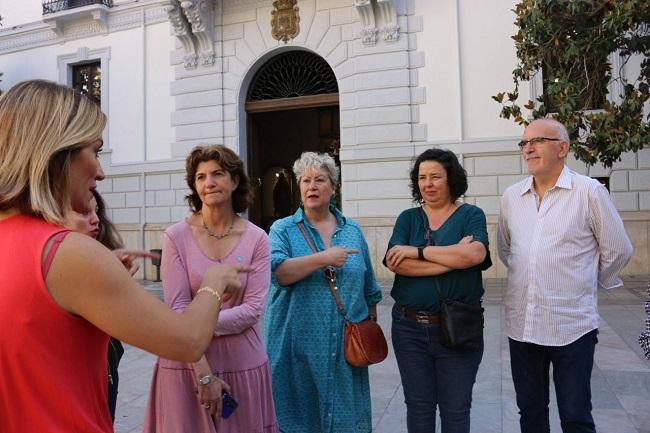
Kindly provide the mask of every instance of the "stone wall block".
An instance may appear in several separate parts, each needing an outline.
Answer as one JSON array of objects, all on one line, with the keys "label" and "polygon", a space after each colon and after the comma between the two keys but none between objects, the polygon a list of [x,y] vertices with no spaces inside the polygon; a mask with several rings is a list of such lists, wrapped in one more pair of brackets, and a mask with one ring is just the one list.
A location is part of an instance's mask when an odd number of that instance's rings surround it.
[{"label": "stone wall block", "polygon": [[622,154],[621,155],[621,160],[613,164],[612,167],[613,170],[630,169],[637,169],[637,157],[636,153],[632,152],[627,152]]},{"label": "stone wall block", "polygon": [[192,93],[176,96],[175,101],[175,108],[179,110],[203,107],[219,106],[222,102],[222,94],[221,90],[214,90],[212,91],[208,91],[197,93]]},{"label": "stone wall block", "polygon": [[140,208],[123,208],[121,209],[112,209],[112,222],[116,224],[140,224]]},{"label": "stone wall block", "polygon": [[158,174],[154,175],[150,175],[146,176],[145,181],[146,189],[149,191],[162,190],[166,190],[170,189],[170,179],[171,179],[169,174]]},{"label": "stone wall block", "polygon": [[96,190],[101,194],[111,192],[113,191],[113,182],[111,178],[107,178],[102,181],[98,182],[97,185]]},{"label": "stone wall block", "polygon": [[358,34],[357,26],[353,24],[346,24],[341,26],[341,36],[343,41],[352,41],[356,39]]},{"label": "stone wall block", "polygon": [[256,21],[257,17],[256,9],[241,9],[236,11],[229,11],[223,15],[223,25],[227,25],[239,23],[244,23],[248,21]]},{"label": "stone wall block", "polygon": [[249,45],[246,40],[236,40],[236,56],[242,63],[247,65],[251,64],[256,57],[256,55]]},{"label": "stone wall block", "polygon": [[410,78],[407,70],[389,70],[391,71],[379,72],[374,72],[358,74],[354,77],[354,82],[355,90],[366,90],[384,88],[406,87],[410,85]]},{"label": "stone wall block", "polygon": [[123,192],[138,191],[140,188],[140,176],[130,176],[126,177],[113,177],[113,192]]},{"label": "stone wall block", "polygon": [[325,34],[318,47],[318,52],[321,53],[324,57],[328,57],[331,52],[342,43],[341,38],[341,34],[340,27],[330,27],[326,34]]},{"label": "stone wall block", "polygon": [[650,170],[635,170],[629,172],[629,190],[650,190]]},{"label": "stone wall block", "polygon": [[500,196],[484,196],[478,197],[477,195],[475,204],[483,210],[485,214],[498,215],[500,210]]},{"label": "stone wall block", "polygon": [[357,193],[356,197],[364,200],[369,199],[402,199],[410,197],[411,194],[407,178],[402,181],[392,179],[390,180],[381,180],[363,181],[355,182]]},{"label": "stone wall block", "polygon": [[426,103],[426,89],[422,87],[411,87],[410,90],[411,96],[411,100],[413,104],[422,104]]},{"label": "stone wall block", "polygon": [[639,193],[640,205],[640,210],[646,211],[650,211],[650,192],[641,192]]},{"label": "stone wall block", "polygon": [[394,69],[407,69],[409,65],[408,53],[403,51],[397,51],[399,52],[379,53],[374,55],[360,56],[354,58],[355,70],[356,73],[370,72],[375,71],[384,71]]},{"label": "stone wall block", "polygon": [[147,207],[146,210],[146,223],[171,223],[171,212],[169,207]]},{"label": "stone wall block", "polygon": [[178,206],[182,206],[184,205],[189,208],[187,202],[185,198],[190,192],[189,188],[187,188],[182,190],[180,189],[174,191],[175,195],[175,205]]},{"label": "stone wall block", "polygon": [[332,26],[337,25],[345,24],[349,24],[354,22],[358,20],[358,15],[354,8],[348,6],[341,8],[334,8],[330,9],[330,21]]},{"label": "stone wall block", "polygon": [[125,193],[107,193],[102,195],[102,197],[105,202],[107,208],[112,209],[121,208],[125,207]]},{"label": "stone wall block", "polygon": [[503,194],[507,188],[524,179],[528,176],[520,173],[519,175],[504,175],[498,177],[498,194]]},{"label": "stone wall block", "polygon": [[475,158],[469,157],[465,157],[467,158],[463,158],[462,163],[463,167],[466,171],[468,177],[470,176],[474,176],[474,162]]},{"label": "stone wall block", "polygon": [[639,197],[639,192],[612,192],[611,195],[613,201],[618,211],[635,211],[639,210],[639,205],[638,201]]},{"label": "stone wall block", "polygon": [[341,128],[340,137],[342,146],[348,146],[355,145],[357,144],[356,133],[356,128]]},{"label": "stone wall block", "polygon": [[205,107],[182,110],[172,112],[172,125],[174,126],[191,124],[200,123],[220,121],[222,116],[222,112],[221,107],[214,106],[210,107]]},{"label": "stone wall block", "polygon": [[[334,68],[344,62],[348,59],[348,43],[340,43],[332,50],[326,58],[330,65]],[[340,85],[339,87],[339,92],[341,92]]]},{"label": "stone wall block", "polygon": [[638,168],[650,168],[650,148],[646,148],[639,151],[637,155],[638,164]]},{"label": "stone wall block", "polygon": [[191,125],[179,126],[176,129],[176,136],[177,140],[197,140],[220,137],[222,130],[221,123],[213,122],[208,123],[198,124]]},{"label": "stone wall block", "polygon": [[475,157],[475,175],[491,175],[514,174],[521,174],[521,159],[519,155],[504,155],[502,156],[495,156]]},{"label": "stone wall block", "polygon": [[478,177],[468,177],[468,189],[466,195],[471,196],[483,196],[498,195],[498,176],[480,176]]},{"label": "stone wall block", "polygon": [[317,49],[330,27],[329,18],[329,10],[322,10],[317,12],[316,13],[314,19],[307,35],[305,45],[315,51],[317,51]]},{"label": "stone wall block", "polygon": [[129,208],[132,207],[142,207],[144,204],[144,194],[141,192],[131,192],[129,193],[125,193],[125,207]]},{"label": "stone wall block", "polygon": [[220,80],[216,79],[216,75],[201,75],[171,82],[170,86],[171,88],[171,95],[175,96],[187,93],[196,92],[200,92],[219,89],[220,84]]},{"label": "stone wall block", "polygon": [[175,205],[175,193],[173,190],[169,189],[170,190],[155,191],[155,206],[171,206]]},{"label": "stone wall block", "polygon": [[346,164],[343,178],[347,181],[358,180],[380,179],[402,181],[408,181],[409,174],[411,167],[411,161],[410,160],[395,160],[388,162],[378,162],[356,163]]},{"label": "stone wall block", "polygon": [[407,123],[411,121],[411,111],[408,105],[403,105],[401,106],[383,107],[360,109],[354,111],[354,116],[351,116],[357,126],[374,125],[383,125],[388,122],[395,123]]},{"label": "stone wall block", "polygon": [[411,207],[411,200],[409,196],[399,199],[387,199],[365,200],[358,202],[358,217],[378,217],[391,216],[392,212],[392,209],[406,209]]},{"label": "stone wall block", "polygon": [[380,143],[394,142],[411,141],[411,125],[407,123],[402,124],[386,124],[379,126],[369,126],[356,128],[357,144]]},{"label": "stone wall block", "polygon": [[181,172],[177,173],[172,173],[170,176],[170,187],[173,189],[183,189],[187,188],[186,177],[186,176],[185,172],[179,173]]},{"label": "stone wall block", "polygon": [[223,25],[223,41],[234,40],[238,40],[243,39],[244,35],[244,29],[243,24],[239,23],[234,24]]},{"label": "stone wall block", "polygon": [[360,91],[355,94],[355,108],[379,107],[383,106],[400,105],[410,105],[410,91],[408,87],[400,88],[382,89],[370,91]]},{"label": "stone wall block", "polygon": [[425,124],[412,124],[412,131],[411,133],[412,137],[412,141],[417,142],[425,142],[427,138],[427,125]]},{"label": "stone wall block", "polygon": [[628,175],[628,171],[624,170],[619,171],[615,171],[611,173],[610,180],[610,191],[629,191]]},{"label": "stone wall block", "polygon": [[412,68],[420,68],[425,66],[425,57],[424,52],[420,51],[412,51],[408,53],[409,57],[409,67]]},{"label": "stone wall block", "polygon": [[171,208],[171,221],[173,222],[177,222],[183,220],[189,216],[190,216],[190,211],[188,207],[186,206],[176,206]]},{"label": "stone wall block", "polygon": [[[415,32],[422,32],[423,30],[423,17],[421,16],[416,16],[412,15],[407,17],[408,33]],[[406,30],[406,28],[403,29]]]}]

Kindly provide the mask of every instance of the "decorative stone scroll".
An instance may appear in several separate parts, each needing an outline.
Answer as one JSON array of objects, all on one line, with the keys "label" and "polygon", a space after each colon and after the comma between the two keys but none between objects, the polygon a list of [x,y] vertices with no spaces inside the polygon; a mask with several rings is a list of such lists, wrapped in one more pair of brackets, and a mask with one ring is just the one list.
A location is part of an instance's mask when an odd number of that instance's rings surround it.
[{"label": "decorative stone scroll", "polygon": [[397,22],[397,15],[395,5],[395,0],[354,0],[354,4],[360,17],[362,29],[361,30],[361,39],[363,44],[367,46],[375,45],[377,41],[378,29],[378,24],[381,24],[381,31],[384,40],[389,42],[399,40],[400,28]]},{"label": "decorative stone scroll", "polygon": [[166,8],[166,9],[174,34],[181,43],[184,51],[184,68],[189,69],[196,68],[197,64],[197,58],[195,41],[190,26],[187,19],[183,13],[179,1],[175,0],[170,0],[170,4]]},{"label": "decorative stone scroll", "polygon": [[211,66],[215,63],[214,41],[213,31],[214,23],[214,9],[212,0],[182,0],[181,6],[188,20],[192,27],[192,32],[196,39],[198,44],[197,49],[201,64],[205,66]]},{"label": "decorative stone scroll", "polygon": [[397,22],[397,16],[395,6],[395,0],[377,0],[377,6],[379,10],[380,21],[383,23],[382,31],[383,37],[385,41],[398,41],[400,33],[400,28]]},{"label": "decorative stone scroll", "polygon": [[169,4],[166,9],[174,34],[181,43],[184,51],[184,65],[186,69],[196,68],[199,62],[204,66],[212,66],[215,62],[215,55],[213,37],[213,23],[214,11],[213,0],[169,0]]},{"label": "decorative stone scroll", "polygon": [[377,35],[378,31],[376,27],[373,8],[371,0],[355,0],[354,4],[360,17],[362,26],[361,35],[362,43],[367,46],[374,45],[377,40]]}]

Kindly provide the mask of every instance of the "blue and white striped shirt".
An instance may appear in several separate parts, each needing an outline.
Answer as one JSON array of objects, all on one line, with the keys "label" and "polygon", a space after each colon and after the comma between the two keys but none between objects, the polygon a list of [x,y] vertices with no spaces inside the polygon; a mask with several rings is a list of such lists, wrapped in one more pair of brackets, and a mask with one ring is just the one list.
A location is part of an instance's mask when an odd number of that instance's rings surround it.
[{"label": "blue and white striped shirt", "polygon": [[598,286],[608,289],[622,285],[619,274],[632,256],[632,247],[620,217],[606,189],[596,180],[577,174],[565,166],[554,187],[548,190],[540,202],[533,186],[533,178],[529,177],[507,189],[502,196],[497,238],[499,256],[508,269],[507,287],[504,295],[506,334],[515,340],[550,346],[565,346],[598,326],[597,293]]}]

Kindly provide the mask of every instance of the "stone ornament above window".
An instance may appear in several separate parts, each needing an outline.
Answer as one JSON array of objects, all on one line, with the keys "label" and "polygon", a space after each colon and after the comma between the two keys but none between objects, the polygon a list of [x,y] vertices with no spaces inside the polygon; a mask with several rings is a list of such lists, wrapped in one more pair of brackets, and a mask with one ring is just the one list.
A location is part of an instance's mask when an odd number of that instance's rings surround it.
[{"label": "stone ornament above window", "polygon": [[360,17],[362,29],[360,34],[363,45],[371,46],[376,44],[379,31],[380,29],[385,41],[389,42],[399,40],[400,28],[397,22],[397,15],[395,7],[395,0],[354,0],[354,4]]},{"label": "stone ornament above window", "polygon": [[214,66],[215,59],[213,26],[214,8],[212,0],[170,0],[169,4],[166,9],[174,34],[181,43],[184,51],[184,65],[186,69],[196,68],[199,62],[204,66]]},{"label": "stone ornament above window", "polygon": [[300,20],[299,11],[296,0],[274,0],[273,5],[274,10],[271,13],[272,17],[271,22],[273,39],[281,40],[285,43],[287,43],[289,39],[293,39],[299,34],[300,28],[299,24]]}]

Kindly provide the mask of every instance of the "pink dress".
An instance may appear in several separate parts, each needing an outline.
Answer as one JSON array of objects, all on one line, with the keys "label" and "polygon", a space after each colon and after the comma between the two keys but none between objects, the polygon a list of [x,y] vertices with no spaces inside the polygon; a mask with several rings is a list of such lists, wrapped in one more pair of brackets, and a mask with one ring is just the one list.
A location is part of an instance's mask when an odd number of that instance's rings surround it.
[{"label": "pink dress", "polygon": [[270,282],[270,251],[268,238],[264,231],[248,221],[240,240],[229,254],[217,261],[210,259],[201,249],[192,235],[191,228],[185,220],[167,228],[165,233],[162,260],[162,276],[165,302],[175,311],[182,312],[188,305],[201,284],[203,274],[208,267],[216,263],[252,265],[253,271],[249,273],[242,273],[242,290],[237,299],[230,300],[223,305],[215,329],[213,341],[204,353],[214,373],[231,386],[231,393],[239,405],[232,415],[225,420],[219,417],[215,423],[207,410],[200,405],[196,391],[197,385],[195,376],[190,364],[159,358],[154,371],[149,400],[143,427],[143,433],[177,433],[182,432],[205,433],[278,433],[278,429],[273,401],[269,360],[261,339],[259,322],[264,310]]}]

